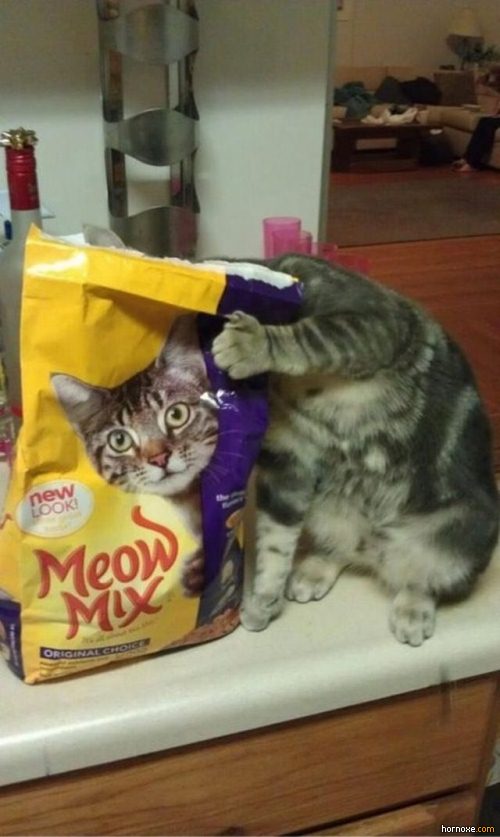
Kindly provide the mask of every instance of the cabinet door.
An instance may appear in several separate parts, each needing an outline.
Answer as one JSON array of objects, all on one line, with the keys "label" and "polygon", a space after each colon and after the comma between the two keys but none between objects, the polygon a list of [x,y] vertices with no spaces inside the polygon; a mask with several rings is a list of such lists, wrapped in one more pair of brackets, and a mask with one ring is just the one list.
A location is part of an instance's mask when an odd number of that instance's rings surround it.
[{"label": "cabinet door", "polygon": [[278,834],[309,831],[325,823],[346,821],[466,787],[481,780],[486,734],[492,726],[497,677],[493,675],[456,684],[448,695],[435,688],[161,754],[23,785],[0,792],[0,834],[99,835],[105,834],[150,835]]}]

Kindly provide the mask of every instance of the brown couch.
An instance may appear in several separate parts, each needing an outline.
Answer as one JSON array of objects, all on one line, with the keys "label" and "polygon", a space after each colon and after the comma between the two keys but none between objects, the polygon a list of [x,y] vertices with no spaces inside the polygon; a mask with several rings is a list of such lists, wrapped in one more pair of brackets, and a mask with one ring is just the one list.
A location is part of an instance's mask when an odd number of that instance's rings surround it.
[{"label": "brown couch", "polygon": [[[426,67],[369,66],[365,67],[336,67],[334,73],[334,84],[338,87],[353,81],[361,81],[368,91],[374,92],[388,75],[402,81],[407,81],[422,76],[435,81],[443,95],[442,104],[429,106],[416,103],[419,107],[418,121],[429,126],[442,128],[454,154],[459,158],[463,155],[474,129],[480,117],[494,112],[499,103],[498,95],[476,83],[472,73],[460,75],[456,73],[449,74]],[[500,170],[500,128],[496,134],[495,142],[487,164]],[[393,140],[364,140],[364,148],[389,147]],[[332,112],[333,120],[345,119],[346,107],[334,106]],[[374,105],[370,112],[377,117],[390,103]],[[448,105],[447,102],[459,102],[462,97],[464,102]]]}]

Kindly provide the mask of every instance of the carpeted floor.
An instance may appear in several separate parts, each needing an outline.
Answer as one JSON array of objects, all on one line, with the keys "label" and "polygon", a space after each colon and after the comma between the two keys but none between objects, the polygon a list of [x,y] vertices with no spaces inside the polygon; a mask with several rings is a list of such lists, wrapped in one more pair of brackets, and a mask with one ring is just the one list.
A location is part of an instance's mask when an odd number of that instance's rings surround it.
[{"label": "carpeted floor", "polygon": [[329,239],[339,245],[344,246],[496,234],[500,234],[500,173],[497,182],[479,181],[472,175],[457,175],[416,181],[366,184],[339,184],[332,181],[329,198]]}]

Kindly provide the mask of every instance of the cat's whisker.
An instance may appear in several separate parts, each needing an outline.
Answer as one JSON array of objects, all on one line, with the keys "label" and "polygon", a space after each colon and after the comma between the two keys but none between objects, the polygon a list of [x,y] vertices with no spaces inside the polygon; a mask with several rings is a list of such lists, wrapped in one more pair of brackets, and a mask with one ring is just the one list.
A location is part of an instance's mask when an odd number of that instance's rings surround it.
[{"label": "cat's whisker", "polygon": [[222,474],[226,474],[226,469],[221,466],[223,465],[218,465],[215,463],[209,463],[206,470],[212,473]]},{"label": "cat's whisker", "polygon": [[235,457],[248,461],[248,457],[235,451],[231,451],[225,450],[223,452],[224,456],[231,456]]},{"label": "cat's whisker", "polygon": [[217,486],[221,483],[222,475],[219,477],[208,468],[203,472],[203,476],[206,477],[211,484]]},{"label": "cat's whisker", "polygon": [[212,473],[216,474],[221,478],[227,478],[228,473],[228,469],[221,463],[214,462],[210,462],[206,470]]}]

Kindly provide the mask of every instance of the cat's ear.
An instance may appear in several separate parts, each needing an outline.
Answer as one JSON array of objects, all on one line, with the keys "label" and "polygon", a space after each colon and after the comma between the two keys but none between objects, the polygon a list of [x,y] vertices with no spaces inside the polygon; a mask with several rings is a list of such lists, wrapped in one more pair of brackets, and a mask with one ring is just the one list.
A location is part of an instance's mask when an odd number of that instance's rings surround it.
[{"label": "cat's ear", "polygon": [[107,390],[89,385],[70,375],[56,373],[51,375],[51,380],[59,402],[63,408],[69,420],[77,430],[93,415],[100,411],[105,405],[109,397]]},{"label": "cat's ear", "polygon": [[198,379],[206,377],[206,370],[202,352],[200,348],[196,325],[196,318],[191,315],[182,315],[175,320],[168,335],[165,343],[156,361],[158,367],[165,366],[172,368],[178,368],[191,371]]},{"label": "cat's ear", "polygon": [[113,248],[124,249],[126,246],[116,233],[108,229],[99,227],[89,224],[83,224],[82,228],[84,237],[86,243],[95,246],[107,248]]}]

